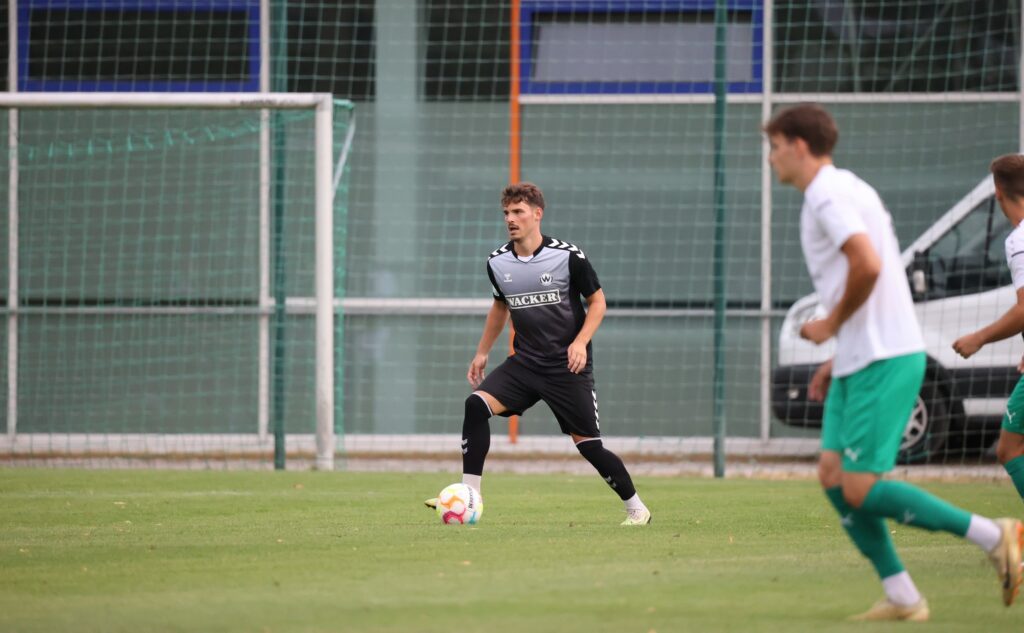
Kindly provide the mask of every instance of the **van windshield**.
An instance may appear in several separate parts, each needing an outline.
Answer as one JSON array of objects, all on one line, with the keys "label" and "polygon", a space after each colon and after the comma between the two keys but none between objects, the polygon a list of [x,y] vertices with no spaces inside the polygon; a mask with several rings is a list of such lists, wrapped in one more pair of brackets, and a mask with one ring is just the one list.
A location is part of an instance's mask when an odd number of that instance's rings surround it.
[{"label": "van windshield", "polygon": [[1011,229],[1009,222],[998,208],[993,197],[985,199],[937,241],[926,253],[927,292],[917,299],[931,300],[977,293],[993,290],[1011,283],[1010,275],[1005,259],[1004,242]]}]

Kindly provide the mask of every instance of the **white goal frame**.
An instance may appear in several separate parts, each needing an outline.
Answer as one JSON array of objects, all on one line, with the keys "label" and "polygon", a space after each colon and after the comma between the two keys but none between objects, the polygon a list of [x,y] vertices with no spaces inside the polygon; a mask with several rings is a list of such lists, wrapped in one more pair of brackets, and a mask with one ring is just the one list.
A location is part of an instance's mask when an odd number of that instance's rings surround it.
[{"label": "white goal frame", "polygon": [[[0,106],[9,109],[9,172],[8,227],[9,269],[7,315],[7,432],[3,440],[3,453],[19,453],[19,445],[38,443],[38,438],[17,436],[18,401],[18,314],[32,310],[19,307],[18,230],[18,109],[133,109],[260,110],[266,128],[266,112],[273,110],[313,110],[315,143],[315,296],[302,302],[312,303],[315,316],[315,387],[316,409],[315,462],[318,469],[333,470],[335,454],[334,411],[334,344],[333,177],[333,112],[336,102],[330,93],[0,93]],[[269,230],[268,211],[261,202],[260,235],[260,304],[261,334],[267,331],[265,325],[274,310],[274,301],[262,286],[269,277]],[[268,440],[265,421],[269,395],[263,374],[269,361],[265,341],[260,342],[261,379],[259,388],[260,425],[254,432],[258,444],[266,446]],[[225,308],[173,308],[175,314],[224,314]],[[166,314],[167,310],[133,309],[138,312]],[[94,313],[114,313],[119,309],[89,309]],[[227,309],[232,313],[253,312],[249,309]],[[261,152],[261,162],[266,160],[265,152]],[[261,192],[267,184],[260,182]],[[262,166],[261,176],[268,171]]]}]

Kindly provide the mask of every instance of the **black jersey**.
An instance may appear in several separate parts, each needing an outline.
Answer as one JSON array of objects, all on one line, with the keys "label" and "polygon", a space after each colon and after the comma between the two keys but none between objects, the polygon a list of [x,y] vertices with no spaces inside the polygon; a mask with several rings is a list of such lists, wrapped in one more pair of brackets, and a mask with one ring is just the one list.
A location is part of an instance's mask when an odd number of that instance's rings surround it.
[{"label": "black jersey", "polygon": [[[516,331],[513,346],[519,360],[530,366],[540,369],[567,369],[567,349],[582,328],[586,314],[581,297],[589,297],[602,287],[588,257],[577,246],[543,235],[541,246],[529,258],[521,259],[515,255],[512,241],[491,253],[487,263],[487,272],[492,285],[494,298],[506,302]],[[592,345],[588,343],[586,372],[592,371],[593,362]]]}]

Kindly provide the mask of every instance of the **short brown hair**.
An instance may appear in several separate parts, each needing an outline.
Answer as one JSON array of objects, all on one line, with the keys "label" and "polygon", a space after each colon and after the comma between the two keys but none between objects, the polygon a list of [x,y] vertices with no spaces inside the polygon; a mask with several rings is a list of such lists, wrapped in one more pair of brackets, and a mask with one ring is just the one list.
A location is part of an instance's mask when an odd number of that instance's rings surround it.
[{"label": "short brown hair", "polygon": [[768,135],[782,135],[790,141],[799,138],[806,142],[811,153],[819,157],[831,155],[839,137],[838,129],[833,118],[822,106],[812,103],[802,103],[780,110],[762,127]]},{"label": "short brown hair", "polygon": [[540,188],[536,185],[530,182],[521,182],[505,187],[502,192],[501,203],[503,208],[518,202],[524,202],[533,207],[545,208],[545,204],[543,194]]},{"label": "short brown hair", "polygon": [[1024,197],[1024,155],[1015,153],[999,156],[991,162],[990,169],[996,185],[1002,193],[1015,201]]}]

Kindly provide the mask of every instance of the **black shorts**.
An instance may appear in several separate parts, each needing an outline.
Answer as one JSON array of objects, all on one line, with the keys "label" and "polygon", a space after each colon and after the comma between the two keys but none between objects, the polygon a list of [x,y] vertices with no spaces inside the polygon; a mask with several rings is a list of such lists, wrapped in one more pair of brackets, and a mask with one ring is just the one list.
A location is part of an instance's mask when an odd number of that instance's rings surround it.
[{"label": "black shorts", "polygon": [[513,357],[508,358],[485,378],[476,390],[488,393],[507,408],[501,416],[521,415],[541,399],[547,404],[558,421],[562,433],[590,437],[600,437],[597,397],[592,372],[575,374],[566,369],[562,372],[538,372],[527,367]]}]

